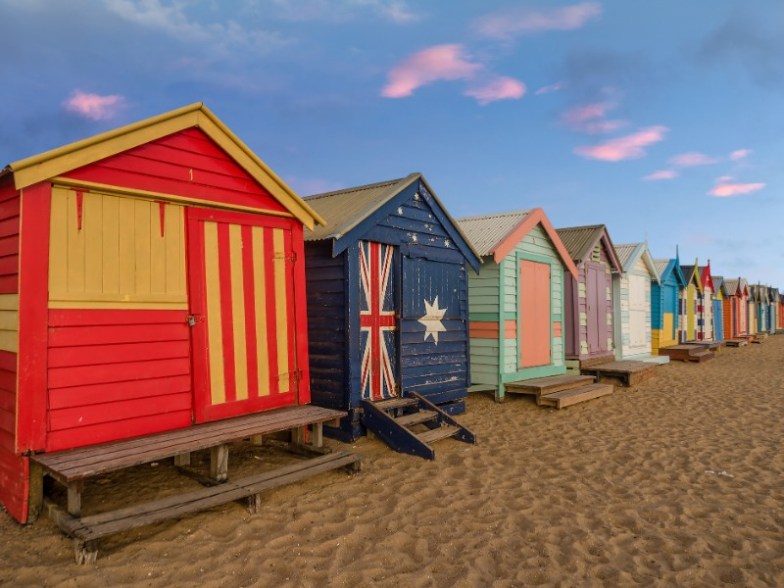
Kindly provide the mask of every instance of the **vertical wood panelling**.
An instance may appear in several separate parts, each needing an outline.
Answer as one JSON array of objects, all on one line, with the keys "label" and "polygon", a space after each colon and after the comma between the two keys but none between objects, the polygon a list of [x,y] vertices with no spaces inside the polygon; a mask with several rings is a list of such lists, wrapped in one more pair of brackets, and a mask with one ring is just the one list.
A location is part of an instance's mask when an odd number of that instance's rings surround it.
[{"label": "vertical wood panelling", "polygon": [[[165,308],[186,308],[183,207],[98,193],[80,193],[75,190],[54,187],[51,213],[49,291],[50,306],[56,308],[128,308],[132,305]],[[164,229],[161,233],[161,206],[164,206]],[[83,218],[79,219],[78,201],[81,197]]]},{"label": "vertical wood panelling", "polygon": [[[297,358],[294,353],[297,337],[295,326],[296,316],[291,299],[295,274],[291,221],[281,219],[273,220],[242,214],[191,210],[189,214],[189,237],[193,243],[194,254],[203,258],[203,263],[191,262],[192,313],[207,314],[194,325],[194,340],[196,347],[197,380],[208,382],[208,386],[196,386],[196,416],[199,422],[298,402]],[[203,337],[206,342],[206,350],[198,347]]]},{"label": "vertical wood panelling", "polygon": [[47,356],[47,306],[48,290],[50,205],[52,190],[50,184],[40,183],[23,190],[22,197],[20,247],[20,264],[19,289],[23,294],[19,300],[19,331],[25,335],[19,339],[19,356],[25,358],[18,367],[16,450],[18,454],[31,450],[41,450],[45,448],[46,438]]}]

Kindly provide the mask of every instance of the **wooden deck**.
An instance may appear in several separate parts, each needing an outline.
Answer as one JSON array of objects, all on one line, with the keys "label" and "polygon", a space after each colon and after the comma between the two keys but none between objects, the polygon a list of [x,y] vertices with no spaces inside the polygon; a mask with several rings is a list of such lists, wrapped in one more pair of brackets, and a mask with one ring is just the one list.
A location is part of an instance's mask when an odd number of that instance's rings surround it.
[{"label": "wooden deck", "polygon": [[535,396],[538,405],[553,407],[559,409],[611,394],[614,390],[614,386],[606,383],[595,383],[595,377],[587,375],[571,375],[567,374],[519,381],[506,384],[507,393],[526,394]]},{"label": "wooden deck", "polygon": [[[308,405],[289,407],[202,424],[157,434],[74,449],[31,456],[32,466],[38,477],[46,473],[67,488],[67,503],[65,510],[47,499],[46,506],[51,517],[65,533],[77,539],[76,557],[79,564],[94,561],[98,554],[94,541],[103,536],[170,518],[177,518],[186,514],[242,498],[256,496],[254,504],[259,504],[258,494],[263,490],[292,482],[332,469],[344,468],[358,472],[361,455],[347,451],[332,453],[323,448],[323,424],[344,417],[344,412]],[[190,464],[190,452],[210,449],[210,475],[205,481],[207,487],[169,498],[84,517],[81,512],[81,497],[86,482],[96,476],[138,465],[173,457],[176,465],[185,467]],[[293,453],[310,456],[291,465],[238,480],[228,480],[229,443],[250,439],[260,444],[263,436],[283,431],[291,431],[289,447]],[[44,496],[31,496],[31,510],[40,510]],[[34,488],[42,487],[41,483],[33,483]]]},{"label": "wooden deck", "polygon": [[725,340],[725,345],[728,347],[740,347],[748,345],[748,340],[744,338],[739,338],[737,339],[733,339]]},{"label": "wooden deck", "polygon": [[716,351],[721,349],[725,344],[724,340],[720,341],[688,341],[687,344],[692,345],[697,345],[705,349]]},{"label": "wooden deck", "polygon": [[506,392],[511,393],[541,396],[571,388],[579,387],[594,383],[595,379],[591,376],[573,375],[560,375],[512,382],[505,385]]},{"label": "wooden deck", "polygon": [[590,385],[565,390],[538,397],[537,404],[541,406],[551,406],[560,409],[565,408],[571,405],[608,395],[613,393],[614,389],[612,385],[601,383],[588,384]]},{"label": "wooden deck", "polygon": [[626,387],[637,385],[653,377],[658,364],[649,362],[628,360],[621,360],[607,363],[581,369],[583,374],[594,376],[598,382],[608,382],[615,383],[619,382]]},{"label": "wooden deck", "polygon": [[693,362],[701,362],[713,359],[714,355],[712,351],[705,349],[700,345],[692,344],[682,344],[678,345],[665,347],[659,349],[659,354],[669,356],[671,360]]}]

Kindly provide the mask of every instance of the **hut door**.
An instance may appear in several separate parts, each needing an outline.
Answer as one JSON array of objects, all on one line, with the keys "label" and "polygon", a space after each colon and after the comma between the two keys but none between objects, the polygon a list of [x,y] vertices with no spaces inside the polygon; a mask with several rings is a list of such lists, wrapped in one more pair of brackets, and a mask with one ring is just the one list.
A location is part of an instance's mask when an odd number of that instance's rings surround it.
[{"label": "hut door", "polygon": [[360,288],[360,320],[361,396],[363,400],[375,401],[398,396],[397,367],[397,329],[396,293],[395,248],[390,245],[362,240],[359,244]]},{"label": "hut door", "polygon": [[649,351],[648,346],[648,341],[646,324],[647,312],[646,292],[650,287],[650,280],[645,276],[629,274],[629,308],[630,346],[634,354]]},{"label": "hut door", "polygon": [[587,284],[587,324],[588,352],[592,354],[607,350],[607,328],[606,277],[603,265],[590,263],[586,263]]},{"label": "hut door", "polygon": [[519,308],[520,338],[519,342],[520,352],[520,366],[524,368],[536,366],[547,365],[551,362],[551,310],[550,306],[551,288],[550,265],[521,259],[519,277]]},{"label": "hut door", "polygon": [[294,280],[291,224],[288,220],[255,215],[190,208],[188,216],[190,314],[189,323],[192,328],[192,351],[194,367],[194,414],[198,423],[297,403],[298,382],[296,364],[293,296]]}]

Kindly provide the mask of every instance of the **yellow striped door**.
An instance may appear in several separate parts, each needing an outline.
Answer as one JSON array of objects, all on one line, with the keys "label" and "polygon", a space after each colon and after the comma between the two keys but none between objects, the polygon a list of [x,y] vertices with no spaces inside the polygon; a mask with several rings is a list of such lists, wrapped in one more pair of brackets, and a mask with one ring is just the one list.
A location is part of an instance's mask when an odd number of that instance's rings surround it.
[{"label": "yellow striped door", "polygon": [[290,405],[297,402],[298,379],[293,298],[293,256],[291,220],[192,208],[188,222],[189,250],[189,277],[194,370],[195,418],[200,422]]}]

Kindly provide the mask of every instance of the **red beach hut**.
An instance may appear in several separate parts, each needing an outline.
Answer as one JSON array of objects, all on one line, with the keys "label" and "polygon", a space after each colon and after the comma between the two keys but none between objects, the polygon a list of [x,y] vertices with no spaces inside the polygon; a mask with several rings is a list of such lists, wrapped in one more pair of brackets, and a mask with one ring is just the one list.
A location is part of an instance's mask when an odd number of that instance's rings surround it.
[{"label": "red beach hut", "polygon": [[[287,407],[305,409],[310,400],[304,279],[303,229],[324,221],[202,104],[195,104],[7,165],[0,173],[0,312],[4,318],[0,338],[0,501],[14,518],[24,523],[36,501],[31,495],[31,461],[43,454],[186,428]],[[297,427],[308,426],[322,417],[293,417]]]}]

